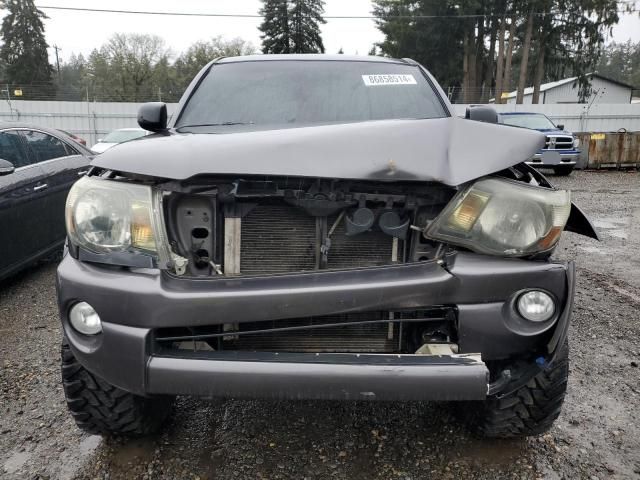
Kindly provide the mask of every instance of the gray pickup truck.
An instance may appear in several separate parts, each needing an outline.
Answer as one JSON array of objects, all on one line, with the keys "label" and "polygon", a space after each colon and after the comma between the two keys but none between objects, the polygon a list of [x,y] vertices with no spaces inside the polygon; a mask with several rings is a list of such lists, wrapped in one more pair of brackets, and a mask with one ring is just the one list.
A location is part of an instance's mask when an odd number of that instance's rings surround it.
[{"label": "gray pickup truck", "polygon": [[567,334],[575,285],[574,264],[550,259],[564,229],[597,238],[594,228],[569,197],[525,163],[545,144],[543,133],[498,125],[496,112],[487,108],[471,109],[466,119],[456,117],[441,88],[425,69],[413,61],[371,57],[298,55],[258,56],[217,59],[205,67],[190,84],[169,122],[164,103],[145,104],[139,111],[139,125],[155,134],[114,147],[96,158],[88,175],[75,184],[66,200],[67,250],[56,275],[62,327],[62,376],[69,409],[80,427],[93,433],[143,435],[160,428],[176,395],[306,399],[463,401],[471,429],[487,436],[502,437],[537,434],[548,429],[561,410],[568,374]]}]

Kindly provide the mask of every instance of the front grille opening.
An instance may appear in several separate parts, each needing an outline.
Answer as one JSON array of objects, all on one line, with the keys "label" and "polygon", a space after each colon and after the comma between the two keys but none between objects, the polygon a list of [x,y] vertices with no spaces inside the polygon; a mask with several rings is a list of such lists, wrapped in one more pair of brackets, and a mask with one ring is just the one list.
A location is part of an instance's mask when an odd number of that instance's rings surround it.
[{"label": "front grille opening", "polygon": [[403,311],[372,311],[313,317],[301,319],[287,319],[196,327],[165,328],[154,331],[153,342],[155,353],[160,355],[185,354],[192,352],[279,352],[302,353],[381,353],[386,354],[415,353],[424,343],[457,343],[456,316],[454,309],[442,307],[421,310]]},{"label": "front grille opening", "polygon": [[551,136],[547,136],[545,144],[545,149],[554,150],[569,150],[573,149],[574,140],[573,137],[564,136],[566,137],[558,136],[559,137]]},{"label": "front grille opening", "polygon": [[321,179],[278,179],[248,180],[212,179],[206,186],[192,187],[194,191],[168,195],[165,200],[165,218],[172,251],[187,260],[186,275],[192,277],[255,276],[378,267],[433,259],[440,245],[424,240],[420,230],[436,217],[453,196],[455,190],[440,184],[387,184]]}]

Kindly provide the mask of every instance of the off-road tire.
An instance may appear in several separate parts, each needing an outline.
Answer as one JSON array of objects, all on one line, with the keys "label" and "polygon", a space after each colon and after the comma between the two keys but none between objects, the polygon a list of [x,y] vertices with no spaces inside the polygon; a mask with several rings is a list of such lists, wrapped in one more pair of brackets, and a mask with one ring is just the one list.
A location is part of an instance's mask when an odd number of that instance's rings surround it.
[{"label": "off-road tire", "polygon": [[472,412],[470,422],[474,432],[484,437],[495,438],[508,438],[538,435],[548,431],[560,414],[567,387],[569,365],[568,352],[568,344],[565,343],[552,364],[538,374],[525,385],[514,392],[500,398],[489,398]]},{"label": "off-road tire", "polygon": [[92,434],[109,435],[142,436],[154,433],[159,429],[170,411],[173,397],[159,397],[147,398],[135,395],[112,385],[85,369],[77,360],[70,349],[67,341],[63,340],[61,348],[61,365],[63,386],[68,408],[79,428]]},{"label": "off-road tire", "polygon": [[574,168],[573,166],[559,166],[553,168],[554,174],[557,176],[567,176],[571,174]]}]

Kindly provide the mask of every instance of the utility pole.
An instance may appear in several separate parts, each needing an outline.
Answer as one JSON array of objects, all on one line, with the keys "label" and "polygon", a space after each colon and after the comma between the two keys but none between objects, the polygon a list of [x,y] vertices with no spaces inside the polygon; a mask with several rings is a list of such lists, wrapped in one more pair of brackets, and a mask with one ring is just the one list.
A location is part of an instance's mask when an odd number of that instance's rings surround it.
[{"label": "utility pole", "polygon": [[59,56],[58,52],[63,49],[58,47],[58,46],[54,44],[52,48],[55,50],[56,62],[57,70],[58,80],[60,83],[60,67]]}]

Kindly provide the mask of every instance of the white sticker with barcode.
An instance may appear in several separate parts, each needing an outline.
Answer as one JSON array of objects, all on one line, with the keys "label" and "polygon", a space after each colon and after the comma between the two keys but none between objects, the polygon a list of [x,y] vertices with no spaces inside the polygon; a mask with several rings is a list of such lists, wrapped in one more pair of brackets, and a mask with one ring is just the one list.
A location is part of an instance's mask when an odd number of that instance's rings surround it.
[{"label": "white sticker with barcode", "polygon": [[372,74],[368,75],[362,75],[362,78],[366,86],[393,85],[415,85],[417,84],[416,80],[413,75],[409,74]]}]

